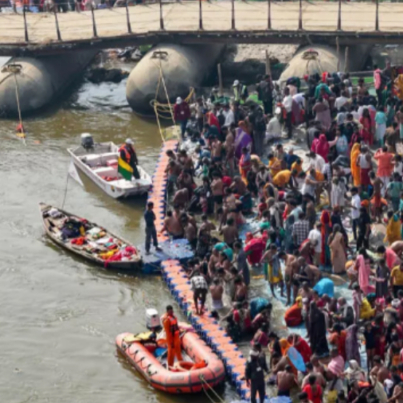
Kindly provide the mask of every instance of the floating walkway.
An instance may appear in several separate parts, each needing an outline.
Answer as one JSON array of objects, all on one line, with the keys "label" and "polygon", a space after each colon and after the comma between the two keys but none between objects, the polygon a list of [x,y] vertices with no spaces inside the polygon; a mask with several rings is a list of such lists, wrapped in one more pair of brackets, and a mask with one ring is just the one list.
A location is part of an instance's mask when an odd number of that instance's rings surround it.
[{"label": "floating walkway", "polygon": [[179,261],[175,260],[168,260],[161,263],[163,278],[167,284],[171,293],[191,323],[193,327],[201,337],[223,361],[228,376],[236,387],[237,391],[243,400],[250,400],[250,391],[246,384],[244,377],[246,360],[236,344],[232,340],[218,322],[207,312],[200,316],[195,314],[195,308],[193,300],[193,293],[190,282],[186,274]]},{"label": "floating walkway", "polygon": [[143,273],[148,274],[154,274],[161,273],[161,263],[168,259],[176,259],[182,263],[192,258],[194,255],[188,242],[186,239],[182,239],[171,241],[167,233],[160,233],[162,229],[165,217],[166,207],[167,209],[166,197],[167,177],[165,170],[169,159],[165,152],[168,150],[177,150],[179,142],[176,140],[169,140],[164,142],[156,166],[155,171],[152,177],[152,188],[149,192],[147,202],[154,202],[154,211],[156,215],[156,220],[155,224],[157,232],[158,241],[162,251],[160,252],[152,250],[150,255],[146,255],[144,245],[139,247],[143,257]]},{"label": "floating walkway", "polygon": [[148,256],[145,256],[144,263],[151,271],[158,267],[162,271],[162,275],[171,293],[196,331],[201,337],[213,350],[224,363],[227,374],[236,387],[237,391],[242,399],[250,400],[250,392],[244,379],[246,360],[236,344],[232,340],[218,322],[207,312],[201,316],[195,315],[195,309],[190,282],[181,264],[194,255],[188,244],[182,240],[171,241],[167,233],[160,233],[163,226],[167,204],[166,196],[167,178],[165,171],[169,159],[166,154],[167,149],[176,150],[179,143],[175,140],[169,140],[164,143],[160,153],[155,172],[152,178],[153,186],[148,196],[148,202],[154,202],[154,211],[157,217],[156,224],[159,244],[165,251]]}]

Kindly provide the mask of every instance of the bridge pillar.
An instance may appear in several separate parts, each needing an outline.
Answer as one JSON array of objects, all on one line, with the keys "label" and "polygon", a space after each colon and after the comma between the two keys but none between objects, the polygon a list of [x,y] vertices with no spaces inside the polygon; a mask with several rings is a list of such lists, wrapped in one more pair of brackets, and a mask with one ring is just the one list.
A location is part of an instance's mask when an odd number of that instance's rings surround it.
[{"label": "bridge pillar", "polygon": [[271,0],[268,0],[268,25],[267,29],[270,30],[271,30]]},{"label": "bridge pillar", "polygon": [[337,30],[340,31],[341,29],[341,4],[342,0],[339,0],[338,13],[338,17]]},{"label": "bridge pillar", "polygon": [[376,9],[375,26],[375,30],[378,31],[379,31],[379,0],[376,0]]},{"label": "bridge pillar", "polygon": [[199,30],[203,30],[203,26],[202,13],[202,0],[199,0]]},{"label": "bridge pillar", "polygon": [[25,5],[23,5],[23,12],[24,28],[24,34],[25,42],[29,42],[28,29],[26,17],[26,14]]},{"label": "bridge pillar", "polygon": [[162,0],[159,0],[160,10],[160,29],[163,30],[164,30],[164,26],[163,13],[162,4]]},{"label": "bridge pillar", "polygon": [[234,30],[235,30],[235,11],[234,0],[231,0],[231,29]]},{"label": "bridge pillar", "polygon": [[299,0],[299,17],[298,30],[303,30],[302,13],[302,0]]},{"label": "bridge pillar", "polygon": [[93,35],[94,37],[98,37],[97,32],[96,21],[95,19],[94,8],[92,4],[91,5],[92,22],[93,26]]},{"label": "bridge pillar", "polygon": [[63,40],[61,39],[61,35],[59,27],[57,12],[57,7],[54,7],[54,13],[56,29],[57,37],[58,41],[59,41]]},{"label": "bridge pillar", "polygon": [[130,20],[130,15],[128,5],[128,0],[126,0],[125,4],[126,12],[127,25],[128,33],[131,34],[132,32],[132,30]]}]

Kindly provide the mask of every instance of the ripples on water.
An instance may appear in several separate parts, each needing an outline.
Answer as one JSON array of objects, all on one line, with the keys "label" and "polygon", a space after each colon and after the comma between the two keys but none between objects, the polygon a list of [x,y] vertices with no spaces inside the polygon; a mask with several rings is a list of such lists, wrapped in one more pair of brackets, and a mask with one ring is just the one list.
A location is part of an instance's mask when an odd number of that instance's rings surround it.
[{"label": "ripples on water", "polygon": [[[155,123],[136,117],[125,102],[125,81],[119,84],[105,83],[98,85],[85,82],[65,101],[43,116],[24,121],[27,131],[27,147],[14,137],[16,121],[2,121],[2,138],[0,150],[0,270],[0,351],[0,400],[9,403],[35,402],[82,403],[109,403],[123,401],[184,402],[189,399],[156,392],[116,354],[114,339],[117,334],[126,331],[139,332],[145,329],[145,307],[155,307],[162,314],[166,305],[173,302],[167,289],[159,277],[130,278],[108,273],[62,251],[44,236],[38,206],[41,201],[61,206],[66,183],[66,175],[69,159],[66,149],[79,143],[81,132],[91,132],[96,141],[122,142],[128,137],[135,139],[140,162],[151,174],[160,150],[161,140]],[[111,199],[83,176],[84,188],[69,180],[65,209],[99,223],[137,244],[143,242],[144,227],[142,217],[145,199],[120,202]],[[229,401],[237,398],[233,388],[227,385],[221,389],[222,396]],[[260,279],[252,293],[266,292],[266,286]],[[200,395],[191,398],[196,402],[205,402],[207,397]],[[242,349],[247,352],[249,343],[244,343]]]}]

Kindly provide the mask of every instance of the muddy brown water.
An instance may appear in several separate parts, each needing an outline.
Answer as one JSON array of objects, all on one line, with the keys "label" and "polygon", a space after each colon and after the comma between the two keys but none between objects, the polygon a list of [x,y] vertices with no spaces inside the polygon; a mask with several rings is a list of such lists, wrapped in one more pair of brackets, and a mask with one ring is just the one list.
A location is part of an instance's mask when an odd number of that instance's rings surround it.
[{"label": "muddy brown water", "polygon": [[[15,136],[16,120],[1,120],[0,175],[0,383],[0,400],[8,403],[45,402],[71,403],[162,402],[186,402],[190,397],[172,396],[154,390],[117,354],[114,341],[116,335],[124,331],[140,332],[145,329],[145,308],[152,307],[163,313],[166,305],[174,302],[160,276],[125,277],[107,272],[61,250],[44,236],[38,205],[41,201],[61,207],[65,189],[69,159],[66,149],[79,143],[81,133],[90,132],[98,142],[111,140],[119,144],[129,137],[134,138],[140,162],[149,173],[153,171],[161,145],[161,139],[155,122],[136,117],[127,105],[125,97],[125,81],[120,84],[82,84],[67,99],[47,113],[24,121],[27,131],[27,146],[23,145]],[[69,179],[64,209],[98,223],[136,244],[143,242],[144,226],[142,217],[146,198],[121,202],[111,199],[83,175],[84,189]],[[217,390],[226,401],[239,399],[233,387],[227,383]],[[252,294],[256,295],[267,289],[262,279],[255,279]],[[209,400],[202,394],[190,398],[197,403]],[[249,344],[245,342],[242,349],[247,352]],[[181,320],[185,319],[174,304]]]}]

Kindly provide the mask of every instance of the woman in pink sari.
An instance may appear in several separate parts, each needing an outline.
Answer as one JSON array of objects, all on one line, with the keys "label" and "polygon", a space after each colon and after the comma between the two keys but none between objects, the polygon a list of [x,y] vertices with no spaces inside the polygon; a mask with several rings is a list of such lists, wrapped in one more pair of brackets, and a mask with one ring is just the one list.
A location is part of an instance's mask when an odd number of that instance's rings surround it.
[{"label": "woman in pink sari", "polygon": [[318,139],[314,139],[312,143],[311,150],[317,154],[318,154],[324,158],[325,162],[328,162],[328,156],[330,147],[325,135],[321,134]]},{"label": "woman in pink sari", "polygon": [[361,248],[359,251],[359,254],[356,259],[355,268],[358,272],[358,283],[361,289],[364,293],[366,295],[373,291],[373,287],[369,283],[369,278],[372,273],[370,266],[370,261],[365,248]]}]

